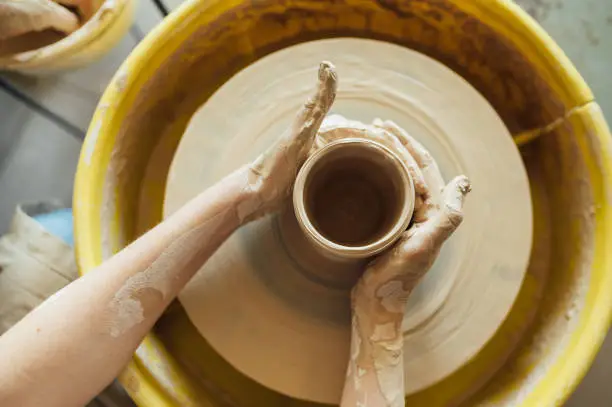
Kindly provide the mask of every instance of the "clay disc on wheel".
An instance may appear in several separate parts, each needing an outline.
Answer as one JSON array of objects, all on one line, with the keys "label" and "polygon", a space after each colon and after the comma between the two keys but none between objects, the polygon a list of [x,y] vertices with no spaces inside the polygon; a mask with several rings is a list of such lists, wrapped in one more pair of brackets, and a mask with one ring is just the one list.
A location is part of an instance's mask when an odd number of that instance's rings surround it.
[{"label": "clay disc on wheel", "polygon": [[[376,117],[395,121],[426,146],[438,162],[446,180],[463,173],[472,180],[473,191],[467,199],[464,223],[447,243],[433,267],[410,298],[404,325],[405,336],[404,353],[406,393],[411,394],[439,381],[469,361],[494,334],[512,306],[521,285],[529,259],[532,236],[532,210],[527,176],[517,149],[505,125],[485,99],[461,77],[437,61],[417,52],[387,43],[369,40],[344,38],[311,42],[287,48],[261,59],[231,78],[195,113],[181,141],[170,170],[165,201],[166,216],[235,169],[253,159],[273,143],[290,122],[314,86],[319,61],[330,60],[337,66],[340,88],[332,111],[348,118],[370,123]],[[241,372],[265,386],[292,397],[326,403],[339,402],[348,358],[350,317],[348,290],[311,279],[307,264],[287,244],[276,215],[267,217],[239,229],[199,271],[178,297],[192,322],[217,352]]]}]

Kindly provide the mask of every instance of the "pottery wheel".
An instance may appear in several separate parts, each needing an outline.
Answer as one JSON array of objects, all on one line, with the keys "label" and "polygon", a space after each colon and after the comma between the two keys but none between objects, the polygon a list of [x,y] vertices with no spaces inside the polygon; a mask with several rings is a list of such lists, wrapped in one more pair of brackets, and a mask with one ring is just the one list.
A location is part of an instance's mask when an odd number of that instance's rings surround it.
[{"label": "pottery wheel", "polygon": [[[230,79],[195,113],[182,139],[170,169],[165,202],[166,215],[238,167],[250,161],[271,145],[288,125],[314,85],[319,61],[328,59],[336,65],[339,76],[339,90],[332,112],[369,124],[376,117],[393,120],[423,143],[437,160],[445,179],[464,173],[472,180],[473,190],[466,202],[464,223],[444,247],[438,260],[410,298],[404,323],[405,337],[404,353],[406,394],[414,393],[446,377],[470,360],[490,339],[511,309],[527,269],[532,237],[532,215],[528,179],[519,154],[506,127],[486,100],[462,78],[437,61],[414,51],[379,41],[343,38],[306,43],[287,48],[259,60]],[[350,316],[348,289],[312,279],[306,263],[287,244],[277,216],[270,216],[239,229],[200,270],[178,297],[192,322],[214,349],[238,370],[267,387],[293,397],[320,402],[338,403],[348,361]]]}]

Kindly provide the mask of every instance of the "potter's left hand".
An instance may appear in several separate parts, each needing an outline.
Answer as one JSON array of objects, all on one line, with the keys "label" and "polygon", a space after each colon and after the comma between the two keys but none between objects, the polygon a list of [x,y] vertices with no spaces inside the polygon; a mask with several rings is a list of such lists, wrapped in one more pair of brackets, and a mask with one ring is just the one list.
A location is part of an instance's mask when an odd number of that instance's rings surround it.
[{"label": "potter's left hand", "polygon": [[[84,405],[112,380],[126,363],[162,313],[192,277],[234,231],[243,224],[278,209],[289,195],[299,169],[309,154],[315,137],[335,98],[337,83],[335,67],[324,61],[319,67],[317,88],[298,113],[293,123],[276,144],[251,164],[240,168],[194,197],[170,216],[103,263],[60,291],[0,337],[0,405],[29,407],[48,406]],[[80,0],[68,0],[76,5]],[[45,335],[31,334],[43,331]]]},{"label": "potter's left hand", "polygon": [[318,82],[315,90],[311,97],[302,106],[292,124],[281,137],[278,142],[255,160],[248,168],[248,187],[254,194],[254,201],[250,203],[251,208],[245,208],[248,215],[245,220],[251,220],[278,209],[290,194],[298,172],[310,152],[317,133],[336,96],[337,82],[337,76],[335,68],[330,62],[321,62],[318,73]]},{"label": "potter's left hand", "polygon": [[249,166],[243,166],[194,197],[173,213],[113,256],[55,294],[0,337],[0,406],[36,407],[41,406],[81,406],[86,404],[120,372],[164,311],[188,282],[235,230],[251,217],[260,216],[277,208],[289,194],[297,172],[308,154],[315,136],[334,99],[336,88],[336,75],[332,64],[322,63],[319,72],[319,82],[313,96],[300,111],[292,126],[275,146]]}]

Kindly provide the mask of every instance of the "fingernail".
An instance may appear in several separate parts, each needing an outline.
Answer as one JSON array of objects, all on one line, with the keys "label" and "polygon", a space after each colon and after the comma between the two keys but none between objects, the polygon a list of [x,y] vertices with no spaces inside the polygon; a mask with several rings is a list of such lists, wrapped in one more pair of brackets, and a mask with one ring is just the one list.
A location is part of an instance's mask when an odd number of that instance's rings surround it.
[{"label": "fingernail", "polygon": [[335,67],[331,62],[327,61],[324,61],[320,63],[319,72],[319,80],[323,81],[330,77],[334,79],[336,74],[335,71]]},{"label": "fingernail", "polygon": [[458,190],[464,195],[465,195],[470,192],[471,192],[472,189],[471,184],[469,180],[466,176],[462,176],[457,185]]}]

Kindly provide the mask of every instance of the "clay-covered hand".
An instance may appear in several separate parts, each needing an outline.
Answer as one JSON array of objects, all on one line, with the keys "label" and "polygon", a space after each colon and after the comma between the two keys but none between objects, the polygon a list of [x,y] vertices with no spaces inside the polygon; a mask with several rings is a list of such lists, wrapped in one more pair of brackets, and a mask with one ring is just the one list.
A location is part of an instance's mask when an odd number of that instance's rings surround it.
[{"label": "clay-covered hand", "polygon": [[278,142],[255,160],[248,168],[248,188],[254,193],[255,199],[251,202],[252,210],[248,211],[248,221],[279,209],[282,204],[290,194],[298,172],[310,153],[314,140],[323,121],[335,99],[337,87],[337,74],[334,66],[329,62],[321,62],[318,72],[318,83],[312,96],[308,98],[298,113],[292,124],[281,137]]},{"label": "clay-covered hand", "polygon": [[457,176],[445,186],[437,164],[428,151],[418,142],[393,122],[376,120],[373,125],[386,130],[398,139],[406,148],[415,161],[408,162],[415,183],[416,199],[414,220],[413,224],[392,247],[370,263],[365,272],[353,291],[353,300],[359,302],[363,300],[371,306],[382,307],[382,311],[403,314],[408,297],[419,281],[432,266],[443,244],[462,222],[464,197],[471,191],[470,181],[464,176]]},{"label": "clay-covered hand", "polygon": [[[410,171],[415,187],[416,198],[413,224],[393,246],[369,264],[364,274],[352,290],[352,327],[350,359],[341,403],[342,407],[365,405],[392,407],[404,407],[403,333],[401,327],[408,297],[418,282],[431,267],[445,241],[456,229],[463,220],[463,200],[470,189],[470,184],[466,176],[459,176],[445,186],[437,165],[427,150],[393,122],[376,120],[372,125],[385,132],[378,133],[380,140],[392,145],[399,142],[410,156],[400,153]],[[390,135],[394,140],[387,140]]]}]

